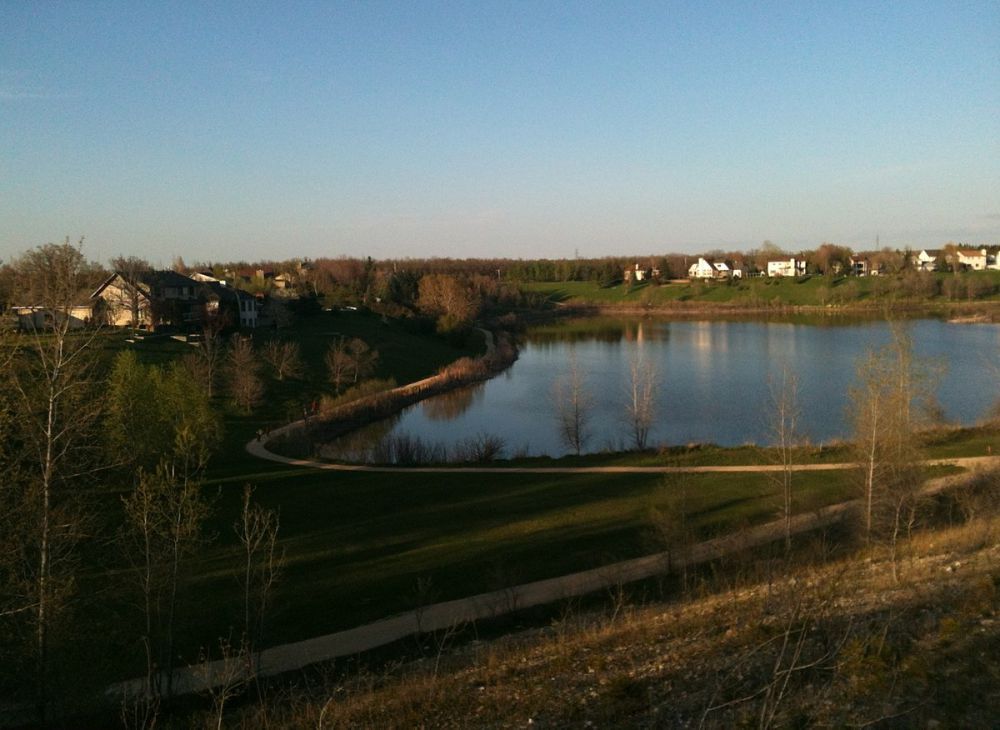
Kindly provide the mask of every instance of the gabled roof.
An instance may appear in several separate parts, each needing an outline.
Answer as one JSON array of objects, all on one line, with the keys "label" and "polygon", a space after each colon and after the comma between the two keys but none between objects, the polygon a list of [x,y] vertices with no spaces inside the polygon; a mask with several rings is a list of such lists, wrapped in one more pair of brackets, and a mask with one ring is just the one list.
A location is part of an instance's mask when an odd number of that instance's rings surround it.
[{"label": "gabled roof", "polygon": [[125,283],[135,288],[143,294],[148,295],[151,290],[169,287],[198,286],[199,282],[175,271],[169,270],[148,270],[139,272],[132,277],[121,271],[115,271],[91,294],[91,298],[95,298],[116,279],[120,278]]}]

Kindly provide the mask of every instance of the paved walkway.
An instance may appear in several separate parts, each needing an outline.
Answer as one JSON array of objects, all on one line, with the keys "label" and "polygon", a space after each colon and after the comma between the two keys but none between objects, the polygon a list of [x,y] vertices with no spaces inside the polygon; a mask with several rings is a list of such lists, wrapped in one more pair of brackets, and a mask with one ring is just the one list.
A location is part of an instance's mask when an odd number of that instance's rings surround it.
[{"label": "paved walkway", "polygon": [[[729,535],[699,543],[681,551],[662,552],[601,567],[464,598],[438,603],[351,629],[266,649],[260,655],[258,675],[270,676],[301,669],[312,664],[371,650],[419,633],[444,630],[477,620],[490,619],[518,610],[587,594],[663,574],[672,569],[695,566],[729,554],[746,551],[781,539],[784,533],[784,519],[779,519]],[[220,660],[177,670],[173,686],[178,694],[198,692],[221,684],[241,667]],[[792,517],[792,534],[804,533],[839,521],[861,505],[861,500],[851,500]],[[125,694],[134,695],[142,692],[143,679],[136,679],[114,685],[106,693],[115,700]],[[943,491],[963,479],[965,475],[959,474],[928,481],[922,492],[927,495]],[[1000,467],[1000,457],[978,457],[948,461],[972,468]]]},{"label": "paved walkway", "polygon": [[[267,442],[255,439],[246,444],[246,452],[255,457],[292,466],[334,471],[392,473],[507,474],[644,474],[697,473],[755,473],[778,472],[783,470],[782,465],[671,466],[633,466],[623,465],[601,466],[524,467],[480,466],[436,466],[430,467],[380,466],[336,463],[282,456],[267,449]],[[991,463],[1000,457],[964,457],[926,460],[926,465],[951,465],[969,468]],[[796,472],[845,470],[858,467],[856,463],[840,462],[836,463],[796,464],[791,467]],[[304,427],[304,421],[298,421],[272,431],[269,438],[283,435]]]}]

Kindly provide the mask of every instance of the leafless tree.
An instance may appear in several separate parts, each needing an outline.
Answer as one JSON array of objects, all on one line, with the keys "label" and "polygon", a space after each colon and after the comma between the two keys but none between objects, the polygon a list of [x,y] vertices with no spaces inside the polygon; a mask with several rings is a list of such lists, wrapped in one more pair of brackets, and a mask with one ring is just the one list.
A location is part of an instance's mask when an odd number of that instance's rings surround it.
[{"label": "leafless tree", "polygon": [[553,392],[554,403],[560,435],[565,445],[572,449],[576,455],[580,454],[588,438],[588,426],[592,410],[593,400],[585,385],[575,354],[570,359],[569,371],[566,376],[556,381]]},{"label": "leafless tree", "polygon": [[347,339],[340,338],[331,344],[325,356],[328,373],[337,393],[339,393],[344,383],[349,381],[356,383],[372,374],[378,361],[378,352],[372,349],[362,340],[358,338]]},{"label": "leafless tree", "polygon": [[259,363],[250,338],[241,336],[235,336],[230,343],[227,355],[228,385],[230,395],[234,403],[248,413],[261,401],[264,391],[263,384],[259,375]]},{"label": "leafless tree", "polygon": [[100,399],[95,397],[93,346],[96,330],[75,330],[74,306],[90,292],[92,269],[84,259],[81,248],[67,243],[47,244],[24,254],[15,264],[19,289],[44,314],[45,327],[33,327],[11,358],[7,374],[10,380],[16,444],[23,446],[23,452],[12,456],[19,466],[17,482],[7,473],[1,487],[23,511],[20,518],[25,521],[24,541],[17,545],[21,584],[28,590],[22,608],[33,617],[35,696],[40,721],[44,723],[48,698],[50,631],[58,619],[64,598],[72,588],[73,548],[79,537],[79,512],[73,507],[76,489],[96,467],[97,441],[91,433],[100,411]]},{"label": "leafless tree", "polygon": [[466,281],[462,278],[446,274],[429,274],[422,277],[419,282],[419,292],[417,304],[421,311],[437,316],[438,331],[445,332],[457,331],[469,328],[479,311],[480,303],[475,293]]},{"label": "leafless tree", "polygon": [[782,498],[782,514],[784,519],[785,545],[786,555],[791,551],[791,523],[793,511],[793,483],[795,450],[800,441],[799,426],[800,410],[798,400],[798,378],[786,365],[782,369],[780,377],[769,381],[769,427],[773,450],[781,470],[771,477],[777,482]]},{"label": "leafless tree", "polygon": [[665,478],[661,492],[664,498],[659,504],[653,505],[650,509],[650,519],[655,541],[659,549],[665,549],[667,554],[667,572],[672,573],[679,568],[682,590],[686,595],[688,588],[688,566],[690,562],[690,549],[694,542],[694,535],[689,516],[690,507],[689,502],[690,484],[688,475],[680,474]]},{"label": "leafless tree", "polygon": [[130,328],[136,329],[143,321],[143,307],[148,306],[148,301],[142,293],[142,277],[153,269],[147,260],[138,257],[121,255],[112,259],[111,264],[114,271],[119,274],[126,284],[115,290],[118,294],[108,303],[112,310],[130,312]]},{"label": "leafless tree", "polygon": [[347,348],[351,358],[351,366],[354,384],[369,376],[374,372],[379,356],[377,351],[371,349],[368,344],[358,338],[353,338],[347,343]]},{"label": "leafless tree", "polygon": [[214,395],[216,386],[224,363],[225,349],[221,331],[225,323],[222,319],[213,317],[206,319],[202,337],[195,351],[185,356],[182,361],[184,367],[195,381],[200,384],[206,395],[210,400]]},{"label": "leafless tree", "polygon": [[347,347],[347,341],[343,338],[339,338],[331,344],[324,358],[327,366],[329,378],[334,387],[335,392],[339,394],[343,385],[348,379],[353,366],[352,357]]},{"label": "leafless tree", "polygon": [[903,329],[894,325],[892,342],[882,349],[870,351],[858,365],[855,386],[849,390],[849,410],[853,426],[863,501],[863,525],[866,541],[871,545],[877,537],[887,538],[894,547],[901,530],[908,522],[921,480],[920,455],[913,405],[930,388],[929,375],[914,361],[911,339]]},{"label": "leafless tree", "polygon": [[641,450],[646,448],[648,437],[653,424],[655,413],[655,400],[657,385],[657,374],[654,364],[643,360],[637,352],[630,362],[630,378],[627,386],[625,419],[635,448]]},{"label": "leafless tree", "polygon": [[283,558],[277,547],[277,539],[280,523],[278,514],[251,501],[253,490],[248,484],[244,489],[241,514],[234,528],[241,547],[241,563],[240,580],[243,593],[244,631],[248,663],[248,676],[256,676],[260,652],[263,647],[265,623],[265,618],[273,587],[279,575]]},{"label": "leafless tree", "polygon": [[203,541],[203,525],[210,507],[201,495],[200,483],[179,473],[173,465],[163,462],[153,473],[141,472],[137,488],[122,500],[126,518],[120,533],[120,542],[142,598],[144,625],[142,640],[146,658],[145,695],[151,703],[171,694],[174,653],[174,634],[179,593],[184,562]]},{"label": "leafless tree", "polygon": [[263,357],[273,370],[275,375],[279,381],[283,380],[287,377],[292,378],[299,378],[303,373],[303,367],[298,343],[289,341],[269,340],[263,348]]}]

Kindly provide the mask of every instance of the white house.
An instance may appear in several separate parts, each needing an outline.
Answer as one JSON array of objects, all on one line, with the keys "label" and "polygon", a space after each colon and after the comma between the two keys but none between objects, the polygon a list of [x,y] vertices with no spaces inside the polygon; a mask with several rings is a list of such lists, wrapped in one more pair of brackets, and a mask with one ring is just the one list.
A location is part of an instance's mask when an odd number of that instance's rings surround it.
[{"label": "white house", "polygon": [[703,257],[699,257],[696,263],[693,264],[689,267],[688,274],[689,279],[711,279],[715,277],[716,273],[715,267]]},{"label": "white house", "polygon": [[918,271],[934,271],[936,267],[938,258],[940,255],[940,251],[935,251],[921,250],[919,253],[912,256],[911,261],[914,267]]},{"label": "white house", "polygon": [[68,318],[68,329],[79,329],[91,323],[93,318],[93,306],[89,304],[75,305],[66,310],[52,310],[41,305],[21,306],[13,306],[12,309],[17,318],[18,324],[21,329],[27,331],[42,331]]},{"label": "white house", "polygon": [[956,251],[957,260],[959,264],[972,270],[985,270],[987,267],[987,249],[983,248],[979,250],[967,249],[960,249]]},{"label": "white house", "polygon": [[781,259],[769,260],[767,263],[767,273],[768,277],[786,277],[803,276],[806,272],[806,264],[805,260],[792,257],[788,259]]},{"label": "white house", "polygon": [[742,268],[732,262],[722,261],[715,261],[711,264],[715,270],[715,276],[720,279],[733,278],[742,278],[743,272]]}]

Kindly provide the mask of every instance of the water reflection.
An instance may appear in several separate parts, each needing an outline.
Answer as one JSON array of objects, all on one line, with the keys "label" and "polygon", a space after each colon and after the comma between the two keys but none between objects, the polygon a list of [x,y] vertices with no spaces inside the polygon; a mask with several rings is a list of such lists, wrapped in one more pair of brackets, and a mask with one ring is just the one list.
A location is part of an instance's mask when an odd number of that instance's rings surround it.
[{"label": "water reflection", "polygon": [[[487,383],[434,398],[405,411],[397,422],[379,424],[379,433],[343,445],[344,452],[377,454],[388,447],[371,445],[395,436],[410,440],[397,450],[405,456],[416,449],[452,458],[459,440],[490,435],[503,440],[507,454],[565,454],[552,398],[553,382],[566,375],[571,358],[576,358],[593,403],[588,450],[615,448],[630,441],[624,417],[630,362],[639,356],[653,364],[660,377],[650,443],[714,442],[723,445],[767,442],[768,383],[787,366],[798,378],[803,430],[814,444],[848,436],[845,404],[858,359],[870,348],[886,344],[892,336],[888,324],[878,321],[821,319],[819,327],[801,320],[721,321],[605,320],[548,327],[528,334],[519,359],[509,371]],[[959,325],[920,319],[909,324],[917,355],[948,364],[936,393],[947,420],[968,424],[983,417],[1000,394],[1000,380],[995,369],[1000,353],[1000,325]]]},{"label": "water reflection", "polygon": [[479,383],[474,385],[458,389],[424,401],[422,405],[424,413],[429,420],[436,421],[445,421],[452,420],[462,415],[477,401],[482,399],[485,384]]}]

